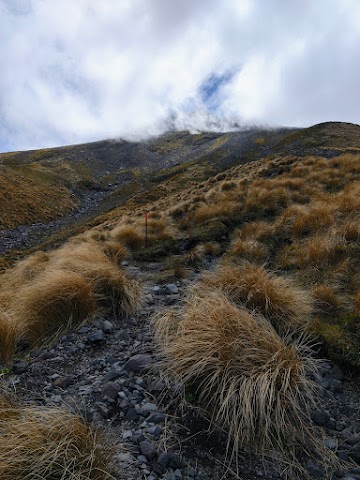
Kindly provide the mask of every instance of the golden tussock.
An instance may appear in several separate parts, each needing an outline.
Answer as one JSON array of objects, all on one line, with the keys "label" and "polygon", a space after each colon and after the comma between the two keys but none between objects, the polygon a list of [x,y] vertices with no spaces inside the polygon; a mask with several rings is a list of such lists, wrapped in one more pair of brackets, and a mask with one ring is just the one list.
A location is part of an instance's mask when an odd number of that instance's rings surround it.
[{"label": "golden tussock", "polygon": [[167,313],[157,318],[155,324],[156,337],[164,353],[163,368],[179,380],[198,397],[198,402],[214,422],[227,430],[234,449],[235,455],[241,445],[251,445],[261,451],[282,450],[287,456],[301,444],[304,450],[311,445],[313,436],[308,423],[308,407],[313,403],[315,386],[307,377],[307,373],[316,373],[317,367],[308,347],[302,340],[290,343],[289,339],[281,339],[267,319],[237,307],[218,291],[207,291],[199,296],[197,289],[189,298],[182,311]]},{"label": "golden tussock", "polygon": [[62,270],[51,270],[42,276],[31,284],[22,288],[10,306],[10,310],[21,327],[27,340],[34,343],[65,331],[73,326],[81,323],[93,315],[95,306],[92,290],[89,284],[81,274]]},{"label": "golden tussock", "polygon": [[16,322],[14,318],[9,314],[0,308],[0,363],[9,361],[13,356],[15,352],[17,344],[23,336],[23,332],[20,324]]},{"label": "golden tussock", "polygon": [[144,231],[141,231],[138,227],[131,225],[120,225],[112,230],[110,233],[110,238],[123,244],[131,250],[137,250],[144,246]]},{"label": "golden tussock", "polygon": [[110,449],[104,442],[100,432],[88,426],[82,418],[65,410],[58,408],[24,407],[12,405],[3,399],[0,403],[0,479],[5,480],[106,480],[113,479],[109,471],[110,457]]},{"label": "golden tussock", "polygon": [[250,309],[255,309],[268,318],[277,329],[286,330],[294,326],[306,326],[307,322],[312,311],[312,296],[305,290],[297,286],[293,280],[269,272],[262,266],[246,262],[236,267],[224,265],[219,267],[214,273],[208,273],[203,275],[202,282],[212,288],[218,288],[227,295],[229,299]]}]

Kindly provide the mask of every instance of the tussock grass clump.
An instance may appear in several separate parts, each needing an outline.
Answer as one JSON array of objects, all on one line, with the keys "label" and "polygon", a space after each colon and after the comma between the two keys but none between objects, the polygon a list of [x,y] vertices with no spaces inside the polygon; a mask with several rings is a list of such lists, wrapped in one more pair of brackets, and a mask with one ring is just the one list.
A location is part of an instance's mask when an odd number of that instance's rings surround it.
[{"label": "tussock grass clump", "polygon": [[216,218],[221,218],[223,217],[230,218],[234,215],[241,210],[242,205],[232,200],[224,198],[215,203],[203,204],[198,207],[195,212],[193,218],[193,222],[196,224],[201,224],[209,220]]},{"label": "tussock grass clump", "polygon": [[108,312],[112,312],[118,315],[129,316],[137,312],[140,304],[140,288],[138,282],[129,278],[110,260],[106,254],[106,243],[101,246],[96,245],[98,244],[87,243],[77,245],[76,248],[66,245],[61,249],[56,252],[56,258],[54,258],[54,264],[63,269],[70,271],[77,272],[83,276],[89,284],[93,293],[97,307]]},{"label": "tussock grass clump", "polygon": [[86,274],[95,297],[97,307],[105,312],[114,313],[115,316],[119,317],[123,316],[128,317],[136,313],[139,308],[141,300],[141,291],[138,282],[127,277],[120,271],[115,268],[110,268],[105,265],[104,267],[100,266],[94,268]]},{"label": "tussock grass clump", "polygon": [[6,312],[0,308],[0,362],[6,362],[10,360],[13,356],[15,352],[17,344],[20,339],[22,335],[21,325],[18,324],[13,317]]},{"label": "tussock grass clump", "polygon": [[31,283],[38,275],[45,271],[48,266],[50,255],[44,252],[40,251],[31,255],[23,260],[19,261],[13,269],[7,272],[2,275],[1,280],[2,288],[11,290],[27,283]]},{"label": "tussock grass clump", "polygon": [[229,251],[230,255],[257,262],[264,262],[269,255],[269,251],[266,245],[256,240],[244,240],[240,238],[235,238],[232,242]]},{"label": "tussock grass clump", "polygon": [[339,306],[339,300],[336,289],[332,285],[318,284],[313,287],[313,294],[315,299],[315,303],[318,309],[319,309],[324,313],[332,314]]},{"label": "tussock grass clump", "polygon": [[241,445],[250,445],[263,452],[275,449],[286,451],[286,456],[300,444],[304,450],[311,442],[312,434],[307,425],[309,405],[314,401],[315,386],[307,377],[307,373],[317,373],[317,363],[310,354],[308,346],[301,340],[295,341],[280,337],[270,323],[263,317],[236,306],[218,291],[204,291],[195,290],[188,300],[183,311],[158,317],[155,323],[156,335],[165,355],[162,367],[197,395],[199,403],[216,424],[220,425],[229,432],[229,446],[232,441],[236,453]]},{"label": "tussock grass clump", "polygon": [[0,291],[0,342],[2,349],[0,356],[1,361],[9,360],[21,338],[31,345],[47,340],[85,321],[93,315],[96,309],[113,313],[119,316],[128,316],[137,312],[140,304],[140,288],[137,282],[129,278],[119,269],[119,265],[127,254],[126,248],[120,243],[113,241],[96,241],[90,238],[83,240],[78,236],[74,241],[69,242],[59,249],[47,254],[40,252],[19,263],[15,268],[2,275],[2,287]]},{"label": "tussock grass clump", "polygon": [[137,250],[144,246],[144,233],[138,227],[131,225],[127,225],[123,224],[113,229],[110,233],[110,237],[114,240],[119,242],[123,244],[131,250]]},{"label": "tussock grass clump", "polygon": [[93,315],[95,308],[94,298],[91,287],[81,274],[63,270],[51,270],[29,285],[22,288],[10,308],[18,324],[22,326],[25,338],[34,344],[42,339],[51,337],[81,323]]},{"label": "tussock grass clump", "polygon": [[242,226],[241,230],[236,230],[236,236],[244,240],[253,240],[262,241],[271,238],[274,234],[274,229],[273,225],[263,221],[257,221],[255,222],[247,223]]},{"label": "tussock grass clump", "polygon": [[312,309],[312,298],[310,294],[296,285],[292,280],[267,271],[264,267],[251,263],[246,262],[235,267],[224,265],[218,267],[216,272],[204,274],[202,282],[212,288],[217,288],[224,292],[231,300],[238,304],[250,309],[255,309],[271,321],[275,328],[282,330],[287,330],[291,327],[305,326]]},{"label": "tussock grass clump", "polygon": [[81,417],[58,408],[23,407],[11,405],[3,399],[0,403],[0,479],[8,480],[108,480],[113,478],[109,472],[110,452],[99,432],[88,426]]},{"label": "tussock grass clump", "polygon": [[118,242],[112,241],[105,241],[101,246],[102,250],[109,259],[115,264],[119,266],[120,266],[122,261],[126,259],[129,255],[129,253],[125,246]]}]

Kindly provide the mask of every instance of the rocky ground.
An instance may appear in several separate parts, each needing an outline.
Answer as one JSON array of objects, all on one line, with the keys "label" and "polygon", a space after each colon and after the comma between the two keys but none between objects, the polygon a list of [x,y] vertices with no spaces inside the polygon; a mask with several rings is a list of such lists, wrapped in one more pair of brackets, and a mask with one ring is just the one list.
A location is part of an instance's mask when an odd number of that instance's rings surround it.
[{"label": "rocky ground", "polygon": [[[178,386],[167,383],[156,365],[157,352],[154,346],[151,322],[154,315],[170,305],[176,306],[183,296],[189,283],[197,278],[195,273],[191,279],[176,281],[166,276],[160,262],[138,265],[128,264],[123,267],[145,285],[145,303],[139,315],[127,320],[110,317],[97,317],[89,324],[80,327],[64,336],[56,343],[33,352],[30,358],[14,361],[12,372],[3,375],[3,380],[26,404],[67,406],[83,413],[88,419],[104,428],[115,448],[114,462],[115,478],[130,480],[182,480],[214,480],[238,478],[247,480],[284,478],[275,466],[246,451],[241,452],[238,468],[226,465],[226,437],[222,432],[208,433],[209,424],[197,414],[196,409],[183,404]],[[346,378],[338,366],[325,362],[322,372],[321,384],[324,389],[322,401],[313,412],[313,422],[323,430],[325,444],[343,460],[353,462],[344,469],[328,476],[310,459],[307,463],[307,469],[314,478],[338,478],[344,480],[360,480],[360,449],[359,380]]]}]

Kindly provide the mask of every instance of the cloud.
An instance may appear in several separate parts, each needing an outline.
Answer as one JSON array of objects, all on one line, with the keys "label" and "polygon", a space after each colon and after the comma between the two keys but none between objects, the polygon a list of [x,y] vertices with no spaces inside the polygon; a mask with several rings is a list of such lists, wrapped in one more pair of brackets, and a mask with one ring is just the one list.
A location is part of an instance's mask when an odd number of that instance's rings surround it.
[{"label": "cloud", "polygon": [[360,40],[360,8],[357,0],[295,0],[288,2],[281,0],[223,0],[186,0],[170,2],[166,0],[104,0],[98,3],[91,0],[0,0],[0,59],[3,66],[0,82],[0,150],[36,148],[89,141],[110,137],[137,138],[160,133],[170,127],[194,131],[205,129],[228,130],[236,124],[294,125],[305,126],[321,121],[336,120],[359,122],[360,98],[357,92],[360,78],[360,69],[355,62]]}]

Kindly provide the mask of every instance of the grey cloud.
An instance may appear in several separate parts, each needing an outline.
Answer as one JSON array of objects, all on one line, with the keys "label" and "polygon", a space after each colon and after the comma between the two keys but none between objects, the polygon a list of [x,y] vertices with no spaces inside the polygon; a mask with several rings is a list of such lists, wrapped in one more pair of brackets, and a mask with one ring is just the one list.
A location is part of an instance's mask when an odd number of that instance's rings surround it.
[{"label": "grey cloud", "polygon": [[[94,2],[90,0],[46,0],[0,0],[0,61],[3,66],[0,84],[0,150],[33,148],[113,137],[136,138],[160,133],[169,127],[193,130],[233,128],[233,124],[304,125],[327,120],[359,121],[359,97],[360,67],[356,57],[359,47],[360,6],[356,0],[292,0],[223,0],[187,0],[170,2],[166,0],[131,0]],[[232,71],[232,76],[217,89],[208,102],[201,89],[211,76],[218,77]]]}]

